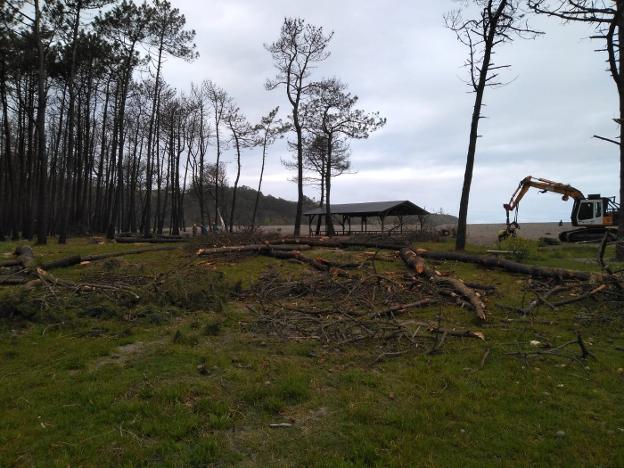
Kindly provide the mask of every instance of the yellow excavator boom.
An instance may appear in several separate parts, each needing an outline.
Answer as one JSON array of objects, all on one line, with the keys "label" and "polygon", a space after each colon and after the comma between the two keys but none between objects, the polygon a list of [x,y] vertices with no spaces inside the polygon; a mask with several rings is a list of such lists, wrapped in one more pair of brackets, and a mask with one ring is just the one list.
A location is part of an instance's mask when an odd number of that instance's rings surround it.
[{"label": "yellow excavator boom", "polygon": [[518,187],[511,197],[509,203],[503,205],[508,214],[511,211],[516,210],[521,200],[530,188],[535,188],[540,189],[542,193],[551,192],[562,194],[562,200],[566,201],[570,198],[577,200],[585,199],[585,197],[581,191],[569,185],[542,178],[537,178],[530,176],[526,176],[520,183]]}]

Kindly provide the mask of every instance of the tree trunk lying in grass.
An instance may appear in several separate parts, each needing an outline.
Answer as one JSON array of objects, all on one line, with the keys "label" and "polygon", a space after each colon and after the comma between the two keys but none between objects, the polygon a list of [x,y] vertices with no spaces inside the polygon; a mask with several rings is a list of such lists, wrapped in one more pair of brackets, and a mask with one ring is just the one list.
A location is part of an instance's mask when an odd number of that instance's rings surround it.
[{"label": "tree trunk lying in grass", "polygon": [[329,269],[335,267],[346,267],[324,259],[307,257],[301,254],[300,250],[308,250],[312,247],[305,244],[301,245],[283,244],[278,245],[262,244],[251,244],[242,246],[229,246],[223,247],[198,249],[197,256],[206,256],[231,253],[243,253],[247,252],[254,253],[285,260],[292,259],[305,263],[320,271],[329,271]]},{"label": "tree trunk lying in grass", "polygon": [[423,259],[412,250],[408,248],[401,248],[400,255],[405,264],[412,269],[419,275],[425,275],[433,282],[437,284],[447,284],[458,293],[469,301],[472,306],[473,306],[478,319],[482,320],[486,320],[485,310],[485,306],[476,292],[467,286],[461,281],[454,278],[442,276],[437,272],[427,267]]},{"label": "tree trunk lying in grass", "polygon": [[129,255],[133,255],[152,252],[166,251],[175,250],[179,248],[174,246],[165,246],[161,247],[154,247],[107,253],[103,254],[89,255],[84,256],[76,255],[48,262],[41,265],[43,269],[47,270],[72,266],[84,262],[90,262],[105,259]]},{"label": "tree trunk lying in grass", "polygon": [[[18,246],[15,251],[16,259],[9,262],[3,262],[0,266],[21,267],[25,273],[37,276],[41,280],[57,282],[60,281],[49,274],[47,270],[73,266],[86,261],[88,262],[129,255],[133,255],[152,252],[175,250],[180,247],[174,246],[168,246],[144,248],[101,254],[81,256],[75,255],[41,264],[37,266],[32,249],[28,246]],[[0,276],[0,285],[20,285],[28,282],[28,279],[23,276]]]},{"label": "tree trunk lying in grass", "polygon": [[57,283],[58,280],[44,269],[37,266],[31,246],[18,246],[14,252],[21,267],[24,273],[36,276],[36,280],[30,280],[22,275],[18,276],[12,276],[1,279],[0,284],[5,285],[26,284],[26,286],[44,283],[46,282]]},{"label": "tree trunk lying in grass", "polygon": [[[473,263],[490,268],[499,268],[510,272],[534,276],[585,281],[593,279],[601,279],[601,274],[575,270],[528,265],[488,255],[469,254],[461,252],[450,251],[446,252],[418,250],[418,255],[427,259],[443,261],[456,261],[468,263]],[[285,239],[274,242],[292,244],[307,245],[317,247],[340,248],[355,246],[394,250],[400,250],[408,245],[399,243],[352,240],[348,239],[340,240],[332,238],[328,240],[300,238],[298,239]]]},{"label": "tree trunk lying in grass", "polygon": [[310,250],[311,246],[306,244],[298,245],[290,245],[286,244],[280,245],[256,244],[248,244],[250,245],[217,247],[213,248],[202,248],[197,251],[197,255],[202,256],[206,256],[220,254],[234,253],[255,252],[260,253],[269,250],[292,251]]},{"label": "tree trunk lying in grass", "polygon": [[132,243],[177,243],[186,242],[186,240],[182,238],[173,237],[169,238],[170,237],[164,238],[152,238],[130,237],[118,237],[114,239],[118,243],[125,243],[123,244]]},{"label": "tree trunk lying in grass", "polygon": [[325,261],[321,259],[312,258],[302,255],[299,250],[290,250],[288,251],[270,248],[265,246],[265,248],[260,251],[261,254],[280,259],[293,259],[307,264],[320,271],[328,271],[330,268],[331,262]]},{"label": "tree trunk lying in grass", "polygon": [[325,239],[321,238],[286,238],[269,241],[271,245],[287,244],[300,245],[309,245],[315,247],[340,248],[353,247],[362,247],[397,250],[407,246],[407,243],[403,242],[393,242],[365,240],[344,239],[330,238]]},{"label": "tree trunk lying in grass", "polygon": [[595,277],[599,277],[599,274],[583,271],[528,265],[487,255],[474,255],[451,251],[447,252],[419,251],[419,255],[427,259],[436,260],[458,261],[461,262],[472,263],[491,268],[500,268],[513,273],[518,273],[527,275],[563,279],[567,279],[587,281]]},{"label": "tree trunk lying in grass", "polygon": [[28,281],[26,278],[19,276],[0,276],[0,285],[20,285],[24,284]]}]

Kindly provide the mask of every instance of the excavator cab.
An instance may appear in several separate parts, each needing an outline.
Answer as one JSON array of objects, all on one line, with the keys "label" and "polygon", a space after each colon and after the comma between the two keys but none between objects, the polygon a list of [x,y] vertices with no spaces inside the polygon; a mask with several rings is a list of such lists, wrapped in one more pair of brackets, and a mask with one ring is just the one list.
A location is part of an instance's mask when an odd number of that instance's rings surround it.
[{"label": "excavator cab", "polygon": [[586,199],[576,200],[572,212],[571,218],[573,226],[608,226],[613,225],[614,219],[614,215],[618,208],[613,199],[603,197],[599,194],[590,194]]},{"label": "excavator cab", "polygon": [[599,198],[597,199],[591,199],[581,200],[576,203],[576,210],[573,209],[572,216],[572,224],[575,226],[584,226],[603,225],[603,200]]}]

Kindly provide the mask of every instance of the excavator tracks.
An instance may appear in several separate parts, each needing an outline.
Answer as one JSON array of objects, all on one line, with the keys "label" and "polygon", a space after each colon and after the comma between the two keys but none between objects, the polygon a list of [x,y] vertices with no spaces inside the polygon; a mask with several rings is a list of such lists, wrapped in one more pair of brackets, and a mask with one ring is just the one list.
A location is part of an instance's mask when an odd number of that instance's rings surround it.
[{"label": "excavator tracks", "polygon": [[582,228],[561,232],[558,239],[562,242],[568,242],[572,243],[577,242],[589,242],[602,240],[606,232],[610,232],[615,240],[616,236],[616,229],[614,228],[596,226],[598,227]]}]

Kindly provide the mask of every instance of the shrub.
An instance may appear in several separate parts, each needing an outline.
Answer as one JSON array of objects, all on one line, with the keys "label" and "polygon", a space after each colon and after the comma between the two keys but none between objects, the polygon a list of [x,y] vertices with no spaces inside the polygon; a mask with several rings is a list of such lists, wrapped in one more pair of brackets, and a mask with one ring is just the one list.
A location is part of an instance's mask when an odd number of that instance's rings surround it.
[{"label": "shrub", "polygon": [[520,237],[511,237],[504,240],[499,243],[499,247],[503,250],[507,250],[511,252],[510,257],[517,261],[523,261],[535,256],[537,253],[537,242]]}]

